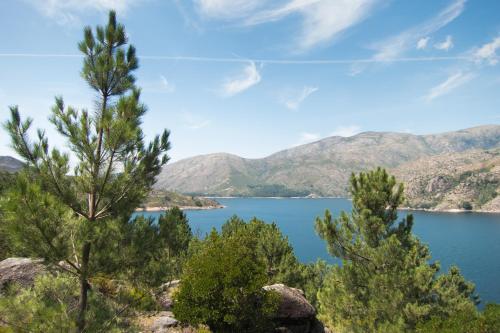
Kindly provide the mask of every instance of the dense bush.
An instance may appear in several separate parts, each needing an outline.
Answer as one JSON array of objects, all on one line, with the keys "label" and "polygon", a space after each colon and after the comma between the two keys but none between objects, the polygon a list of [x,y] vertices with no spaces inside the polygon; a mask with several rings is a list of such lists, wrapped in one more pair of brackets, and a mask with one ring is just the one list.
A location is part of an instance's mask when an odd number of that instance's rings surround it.
[{"label": "dense bush", "polygon": [[204,242],[199,244],[197,252],[186,262],[181,286],[176,296],[173,312],[180,321],[194,325],[205,324],[214,332],[270,332],[272,328],[271,317],[277,307],[277,298],[275,294],[264,291],[263,287],[267,281],[266,266],[255,250],[257,245],[256,239],[249,233],[238,231],[232,232],[228,235],[221,236],[214,229]]},{"label": "dense bush", "polygon": [[[23,333],[28,332],[36,333],[69,332],[74,331],[78,305],[78,281],[76,277],[68,275],[59,274],[55,276],[45,275],[37,277],[32,288],[21,289],[15,286],[11,286],[6,295],[0,298],[0,316],[5,326],[0,328],[1,332]],[[115,316],[117,311],[116,304],[109,300],[96,290],[92,290],[89,294],[89,309],[87,320],[86,332],[125,332],[124,327],[131,327],[119,317]]]},{"label": "dense bush", "polygon": [[487,304],[483,312],[478,312],[475,310],[465,310],[451,314],[450,316],[445,319],[438,317],[433,317],[429,320],[419,323],[416,330],[417,333],[432,333],[436,332],[445,333],[495,333],[500,332],[500,305],[496,304]]}]

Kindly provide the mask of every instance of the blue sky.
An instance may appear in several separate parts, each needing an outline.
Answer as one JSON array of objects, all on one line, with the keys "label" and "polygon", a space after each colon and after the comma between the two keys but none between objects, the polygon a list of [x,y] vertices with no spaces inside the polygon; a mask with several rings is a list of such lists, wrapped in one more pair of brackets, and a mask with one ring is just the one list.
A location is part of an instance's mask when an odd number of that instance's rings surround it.
[{"label": "blue sky", "polygon": [[[119,20],[125,24],[130,41],[138,50],[140,67],[136,74],[149,110],[144,119],[144,130],[149,137],[165,128],[171,129],[173,148],[170,155],[175,160],[203,153],[228,152],[251,158],[263,157],[276,151],[332,135],[350,136],[361,131],[395,131],[419,134],[440,132],[500,122],[500,0],[424,0],[420,1],[388,0],[120,0],[6,0],[0,2],[0,117],[2,122],[8,118],[8,105],[19,105],[22,115],[34,118],[36,127],[46,128],[53,145],[63,145],[47,122],[54,96],[62,94],[67,104],[82,108],[92,108],[93,94],[79,76],[82,61],[76,46],[82,37],[82,26],[105,23],[108,9],[117,9]],[[3,130],[0,135],[0,155],[13,155]]]}]

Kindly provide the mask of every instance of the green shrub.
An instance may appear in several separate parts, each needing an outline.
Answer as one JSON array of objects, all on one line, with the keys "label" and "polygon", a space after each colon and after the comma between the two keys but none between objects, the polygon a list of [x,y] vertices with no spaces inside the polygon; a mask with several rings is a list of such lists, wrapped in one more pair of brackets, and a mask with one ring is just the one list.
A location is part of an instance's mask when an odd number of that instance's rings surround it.
[{"label": "green shrub", "polygon": [[495,333],[500,332],[500,305],[496,304],[487,304],[483,312],[482,313],[472,309],[461,311],[453,314],[447,318],[433,317],[430,320],[424,321],[418,324],[416,330],[417,333],[432,333],[436,332],[445,333]]},{"label": "green shrub", "polygon": [[265,266],[255,251],[256,241],[249,233],[239,232],[223,237],[214,230],[199,247],[198,251],[187,261],[182,278],[182,283],[179,290],[175,295],[176,300],[173,311],[178,320],[196,326],[202,324],[207,325],[213,332],[268,332],[272,330],[271,316],[275,312],[278,303],[277,296],[262,289],[267,279]]},{"label": "green shrub", "polygon": [[[5,332],[23,333],[28,332],[35,333],[70,332],[74,330],[78,306],[78,280],[73,276],[59,274],[54,276],[49,274],[36,277],[33,288],[26,288],[22,289],[17,286],[12,286],[4,297],[0,297],[0,316],[6,325]],[[98,291],[91,291],[89,295],[89,308],[86,332],[121,332],[123,322],[115,317],[114,305],[103,297]]]},{"label": "green shrub", "polygon": [[473,208],[472,204],[468,201],[464,201],[463,203],[462,201],[461,207],[462,209],[467,210],[472,210]]}]

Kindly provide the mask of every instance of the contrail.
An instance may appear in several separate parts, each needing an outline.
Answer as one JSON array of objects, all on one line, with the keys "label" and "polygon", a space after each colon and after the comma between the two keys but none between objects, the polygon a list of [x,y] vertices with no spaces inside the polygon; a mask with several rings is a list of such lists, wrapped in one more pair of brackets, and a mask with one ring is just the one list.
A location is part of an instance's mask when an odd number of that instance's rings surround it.
[{"label": "contrail", "polygon": [[[276,59],[263,59],[241,58],[213,57],[187,56],[140,55],[138,59],[151,60],[182,61],[199,62],[237,63],[244,63],[253,62],[267,64],[298,65],[318,65],[341,64],[358,64],[383,63],[406,62],[425,62],[461,60],[466,61],[472,61],[472,57],[462,56],[449,56],[427,57],[403,57],[388,59],[365,58],[355,59],[320,59],[298,60]],[[0,53],[0,57],[6,58],[10,57],[15,58],[67,58],[82,58],[84,55],[74,54],[47,54],[25,53]]]}]

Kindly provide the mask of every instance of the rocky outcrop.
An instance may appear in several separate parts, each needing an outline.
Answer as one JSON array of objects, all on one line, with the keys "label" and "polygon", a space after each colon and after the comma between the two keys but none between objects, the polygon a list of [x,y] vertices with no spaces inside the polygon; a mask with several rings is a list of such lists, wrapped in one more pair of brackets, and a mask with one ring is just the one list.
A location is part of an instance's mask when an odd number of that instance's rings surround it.
[{"label": "rocky outcrop", "polygon": [[173,303],[173,297],[172,297],[174,292],[178,287],[180,283],[180,280],[174,280],[164,284],[160,287],[161,291],[157,297],[157,302],[162,309],[167,311],[171,310]]},{"label": "rocky outcrop", "polygon": [[0,262],[0,292],[12,284],[18,284],[24,287],[28,287],[32,285],[36,276],[46,272],[47,270],[42,260],[36,259],[38,260],[27,258],[9,258]]},{"label": "rocky outcrop", "polygon": [[275,320],[278,325],[277,332],[290,333],[323,333],[328,331],[316,318],[316,312],[313,306],[306,299],[302,290],[289,287],[283,284],[276,284],[264,287],[265,290],[277,293],[280,297],[280,301],[278,310],[275,316]]}]

